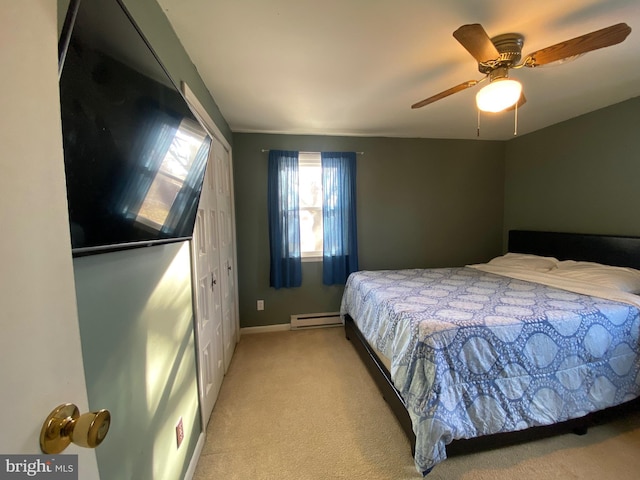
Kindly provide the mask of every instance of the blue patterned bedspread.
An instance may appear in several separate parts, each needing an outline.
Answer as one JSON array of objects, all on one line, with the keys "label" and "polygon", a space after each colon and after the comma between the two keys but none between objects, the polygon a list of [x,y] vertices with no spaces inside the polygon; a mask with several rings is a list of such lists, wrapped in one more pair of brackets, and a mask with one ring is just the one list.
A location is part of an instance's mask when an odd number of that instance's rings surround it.
[{"label": "blue patterned bedspread", "polygon": [[369,343],[391,360],[391,378],[405,401],[417,439],[415,461],[418,472],[425,473],[447,457],[445,446],[453,440],[516,430],[563,421],[630,400],[640,395],[640,317],[636,306],[584,295],[464,267],[425,270],[363,271],[351,274],[345,287],[341,311],[351,316]]}]

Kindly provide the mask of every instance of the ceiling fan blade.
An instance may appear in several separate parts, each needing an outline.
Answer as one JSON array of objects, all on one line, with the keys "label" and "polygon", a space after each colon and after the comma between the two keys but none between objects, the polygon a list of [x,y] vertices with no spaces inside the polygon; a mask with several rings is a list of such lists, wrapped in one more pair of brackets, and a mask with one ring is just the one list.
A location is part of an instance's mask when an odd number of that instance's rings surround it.
[{"label": "ceiling fan blade", "polygon": [[500,54],[482,26],[479,24],[468,24],[460,27],[452,34],[464,48],[480,63],[498,59]]},{"label": "ceiling fan blade", "polygon": [[448,89],[426,99],[416,103],[411,106],[412,109],[420,108],[427,105],[451,95],[476,85],[479,81],[474,80],[470,80]]},{"label": "ceiling fan blade", "polygon": [[632,30],[626,23],[620,23],[615,25],[574,38],[531,53],[527,58],[525,65],[529,67],[534,67],[547,64],[598,49],[614,45],[623,42]]}]

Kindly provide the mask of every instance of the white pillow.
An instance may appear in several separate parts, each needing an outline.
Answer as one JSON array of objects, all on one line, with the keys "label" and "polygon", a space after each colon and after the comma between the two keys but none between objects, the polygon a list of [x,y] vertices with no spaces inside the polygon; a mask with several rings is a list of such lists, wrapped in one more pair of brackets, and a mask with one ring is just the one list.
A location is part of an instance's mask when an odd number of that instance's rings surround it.
[{"label": "white pillow", "polygon": [[613,288],[622,291],[635,294],[640,294],[640,270],[627,267],[610,266],[592,262],[584,262],[568,260],[559,262],[558,268],[550,273],[566,278],[574,279],[609,288]]},{"label": "white pillow", "polygon": [[545,257],[536,255],[515,253],[509,252],[502,256],[497,257],[489,261],[488,264],[492,265],[509,267],[521,269],[530,270],[541,272],[547,272],[558,267],[559,261],[553,257]]}]

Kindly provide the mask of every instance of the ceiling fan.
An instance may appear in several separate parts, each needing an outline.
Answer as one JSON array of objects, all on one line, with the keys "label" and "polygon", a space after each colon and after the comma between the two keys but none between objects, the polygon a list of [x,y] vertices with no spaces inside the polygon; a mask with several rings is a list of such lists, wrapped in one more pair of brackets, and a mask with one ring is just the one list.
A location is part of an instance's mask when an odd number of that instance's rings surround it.
[{"label": "ceiling fan", "polygon": [[632,30],[626,23],[620,23],[545,48],[529,54],[521,61],[521,52],[525,37],[516,33],[507,33],[490,38],[480,24],[468,24],[460,27],[452,34],[456,39],[474,58],[478,63],[478,70],[486,76],[478,80],[469,80],[416,103],[410,107],[414,109],[422,107],[474,86],[486,80],[490,82],[476,95],[476,102],[479,110],[493,112],[509,110],[520,106],[526,102],[520,82],[509,78],[509,70],[524,67],[536,67],[572,58],[594,50],[614,45],[623,42]]}]

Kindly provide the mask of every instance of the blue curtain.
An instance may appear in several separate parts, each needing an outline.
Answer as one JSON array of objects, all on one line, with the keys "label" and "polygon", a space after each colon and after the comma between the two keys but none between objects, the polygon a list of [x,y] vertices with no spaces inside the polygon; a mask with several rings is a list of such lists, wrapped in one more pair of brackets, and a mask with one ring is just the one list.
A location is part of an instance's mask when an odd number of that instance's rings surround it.
[{"label": "blue curtain", "polygon": [[356,217],[356,152],[321,152],[322,170],[323,208],[323,285],[344,284],[349,274],[358,270],[357,234]]},{"label": "blue curtain", "polygon": [[270,286],[278,289],[284,287],[301,287],[302,278],[300,236],[298,178],[298,152],[270,150],[269,154],[268,173],[268,205],[270,252]]}]

